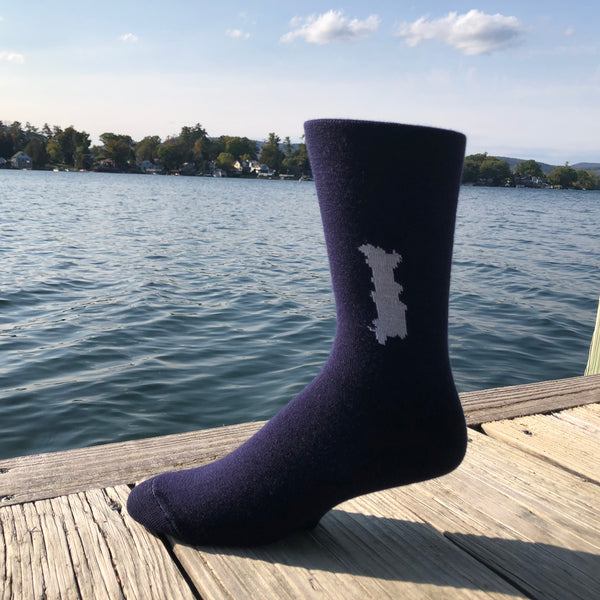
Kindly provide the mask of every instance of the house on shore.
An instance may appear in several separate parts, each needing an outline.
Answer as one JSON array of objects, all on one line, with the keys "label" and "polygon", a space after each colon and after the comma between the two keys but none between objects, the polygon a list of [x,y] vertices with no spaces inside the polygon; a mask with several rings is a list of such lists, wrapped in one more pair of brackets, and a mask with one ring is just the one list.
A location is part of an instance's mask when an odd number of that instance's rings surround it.
[{"label": "house on shore", "polygon": [[19,151],[11,157],[10,161],[13,168],[22,169],[29,169],[29,170],[33,168],[33,162],[31,158],[23,151]]},{"label": "house on shore", "polygon": [[141,172],[145,174],[164,174],[165,170],[164,166],[159,162],[154,162],[150,160],[145,160],[140,163],[139,167]]}]

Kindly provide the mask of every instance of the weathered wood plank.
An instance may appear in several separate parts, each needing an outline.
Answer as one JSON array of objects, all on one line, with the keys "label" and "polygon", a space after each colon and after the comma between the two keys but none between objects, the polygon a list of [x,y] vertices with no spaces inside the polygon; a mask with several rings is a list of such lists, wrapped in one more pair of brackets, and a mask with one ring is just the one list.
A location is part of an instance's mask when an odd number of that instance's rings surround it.
[{"label": "weathered wood plank", "polygon": [[[503,441],[526,453],[532,454],[583,476],[600,484],[600,427],[593,424],[593,415],[589,420],[581,419],[585,412],[579,408],[559,414],[549,415],[535,415],[507,421],[501,421],[483,425],[484,430],[489,436]],[[592,409],[590,416],[595,413]]]},{"label": "weathered wood plank", "polygon": [[221,428],[104,445],[66,451],[13,458],[0,461],[0,506],[4,506],[75,493],[87,489],[133,483],[164,471],[191,468],[214,460],[236,448],[260,427],[262,423],[249,423]]},{"label": "weathered wood plank", "polygon": [[600,404],[591,404],[552,414],[556,418],[571,423],[579,428],[596,436],[600,436]]},{"label": "weathered wood plank", "polygon": [[468,425],[477,425],[488,422],[556,411],[587,404],[600,402],[600,375],[585,376],[506,387],[466,393],[461,395],[461,399],[465,413]]},{"label": "weathered wood plank", "polygon": [[4,598],[15,600],[73,598],[115,599],[134,598],[162,599],[166,596],[191,600],[196,597],[173,561],[163,543],[149,534],[121,509],[129,489],[121,488],[96,491],[1,508],[0,512],[5,556]]},{"label": "weathered wood plank", "polygon": [[525,598],[519,592],[399,504],[382,501],[390,492],[381,492],[349,501],[327,514],[314,532],[297,535],[282,542],[250,549],[196,548],[174,542],[175,553],[204,598],[227,599],[280,600],[311,599],[348,600],[425,599],[484,598]]},{"label": "weathered wood plank", "polygon": [[[228,427],[92,447],[67,451],[14,458],[0,461],[0,506],[50,498],[94,488],[132,483],[165,471],[194,467],[214,460],[233,450],[260,428],[263,423],[247,423]],[[600,401],[600,375],[588,376],[467,393],[461,395],[469,425],[476,425],[489,421],[557,410]]]},{"label": "weathered wood plank", "polygon": [[530,455],[473,431],[467,456],[460,468],[443,478],[392,490],[394,500],[411,510],[454,542],[532,597],[541,600],[591,599],[600,587],[600,516],[597,512],[600,496],[600,488],[595,484]]}]

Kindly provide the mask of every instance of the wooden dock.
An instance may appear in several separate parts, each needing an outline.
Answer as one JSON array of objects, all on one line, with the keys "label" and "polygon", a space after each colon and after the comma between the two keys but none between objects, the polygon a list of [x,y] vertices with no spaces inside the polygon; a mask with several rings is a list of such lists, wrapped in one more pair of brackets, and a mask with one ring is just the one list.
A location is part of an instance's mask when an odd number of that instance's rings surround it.
[{"label": "wooden dock", "polygon": [[315,530],[272,545],[251,549],[193,547],[150,535],[126,514],[125,503],[131,484],[160,472],[204,464],[233,449],[259,427],[258,423],[0,461],[0,596],[1,600],[83,598],[244,600],[307,599],[445,599],[462,598],[592,600],[600,597],[600,374],[583,377],[462,394],[470,430],[467,457],[459,469],[444,478],[356,498],[330,511]]}]

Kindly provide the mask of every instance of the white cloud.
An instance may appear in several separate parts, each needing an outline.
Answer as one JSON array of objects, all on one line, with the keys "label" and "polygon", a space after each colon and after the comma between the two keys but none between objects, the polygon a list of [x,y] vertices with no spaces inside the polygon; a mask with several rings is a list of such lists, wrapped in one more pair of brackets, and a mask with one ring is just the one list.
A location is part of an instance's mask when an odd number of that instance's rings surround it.
[{"label": "white cloud", "polygon": [[236,39],[249,39],[250,35],[250,34],[239,29],[227,29],[225,34],[229,37]]},{"label": "white cloud", "polygon": [[514,16],[505,16],[500,14],[488,15],[474,8],[465,14],[460,15],[456,12],[451,12],[445,17],[430,21],[425,16],[412,23],[404,23],[398,28],[396,35],[404,37],[408,45],[413,47],[426,40],[435,40],[453,47],[466,55],[478,55],[504,49],[518,43],[522,30],[521,22]]},{"label": "white cloud", "polygon": [[23,55],[18,53],[6,51],[0,51],[0,60],[2,60],[19,64],[23,64],[25,59]]},{"label": "white cloud", "polygon": [[139,40],[138,36],[132,33],[127,33],[120,36],[119,39],[124,42],[129,43],[134,43],[139,41]]},{"label": "white cloud", "polygon": [[306,42],[322,45],[334,41],[351,42],[372,35],[378,28],[380,21],[379,17],[374,14],[363,20],[355,19],[349,19],[345,17],[342,11],[331,10],[323,14],[310,16],[305,18],[294,18],[290,23],[292,30],[281,37],[281,42],[290,42],[298,38],[304,38]]}]

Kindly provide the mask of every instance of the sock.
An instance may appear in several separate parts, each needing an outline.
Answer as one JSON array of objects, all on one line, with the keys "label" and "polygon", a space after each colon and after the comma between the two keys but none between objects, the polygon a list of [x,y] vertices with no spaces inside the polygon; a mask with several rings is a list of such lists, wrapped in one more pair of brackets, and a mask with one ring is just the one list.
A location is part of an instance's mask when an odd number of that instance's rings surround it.
[{"label": "sock", "polygon": [[159,475],[132,489],[127,508],[132,517],[156,533],[168,534],[190,544],[247,545],[266,543],[315,526],[328,509],[354,496],[443,475],[459,465],[466,448],[466,426],[450,368],[447,343],[448,296],[455,215],[466,139],[459,133],[431,128],[384,123],[340,120],[318,120],[305,123],[306,140],[317,190],[327,246],[337,313],[337,330],[329,359],[317,377],[254,436],[226,457],[199,468]]}]

